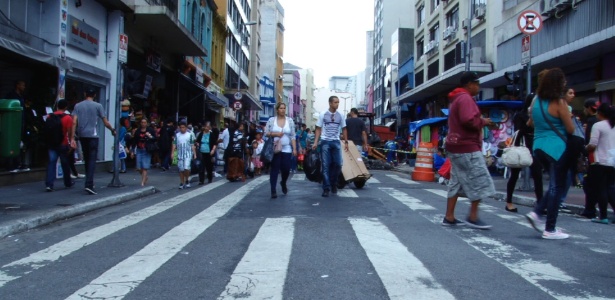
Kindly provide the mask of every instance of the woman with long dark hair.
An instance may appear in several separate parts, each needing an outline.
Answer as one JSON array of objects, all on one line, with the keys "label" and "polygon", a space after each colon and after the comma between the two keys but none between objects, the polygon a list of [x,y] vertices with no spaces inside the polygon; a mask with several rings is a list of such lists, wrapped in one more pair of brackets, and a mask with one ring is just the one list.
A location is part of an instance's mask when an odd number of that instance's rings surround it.
[{"label": "woman with long dark hair", "polygon": [[150,127],[147,119],[143,117],[140,121],[140,126],[133,133],[133,139],[132,139],[135,151],[131,152],[131,156],[135,156],[136,151],[136,167],[137,171],[141,174],[141,186],[145,186],[148,180],[148,171],[151,166],[152,153],[148,151],[147,144],[150,143],[154,143],[156,139],[156,134],[153,128]]},{"label": "woman with long dark hair", "polygon": [[[529,119],[529,109],[535,95],[532,93],[526,97],[524,109],[515,115],[513,119],[513,124],[515,129],[518,130],[516,137],[514,146],[520,146],[522,142],[533,154],[534,134],[534,129],[526,124]],[[512,202],[513,193],[521,171],[521,168],[510,168],[511,174],[507,184],[507,190],[505,211],[507,211],[516,213],[518,211]],[[539,160],[534,159],[530,167],[530,171],[534,184],[534,190],[536,198],[536,202],[540,201],[543,195],[542,174],[542,167],[538,161]]]},{"label": "woman with long dark hair", "polygon": [[297,155],[297,148],[295,134],[295,126],[293,120],[286,116],[286,105],[280,102],[275,105],[276,111],[276,116],[270,118],[267,123],[265,134],[268,138],[273,138],[275,143],[280,143],[282,147],[281,152],[275,153],[271,163],[270,179],[271,193],[271,198],[277,198],[277,181],[278,175],[281,171],[281,182],[280,182],[283,194],[288,194],[287,181],[290,173],[291,163],[291,157]]},{"label": "woman with long dark hair", "polygon": [[[528,124],[534,126],[534,156],[549,173],[549,187],[542,200],[538,202],[533,211],[526,216],[531,225],[542,234],[543,239],[565,239],[570,236],[556,228],[559,202],[565,184],[569,166],[569,158],[566,149],[567,138],[566,134],[572,134],[574,129],[566,101],[561,98],[565,91],[566,81],[563,71],[557,67],[547,71],[540,82],[537,91],[537,96],[531,106],[531,112]],[[545,207],[547,210],[546,223],[542,216]]]},{"label": "woman with long dark hair", "polygon": [[615,109],[606,103],[602,103],[597,110],[597,116],[598,122],[593,125],[591,132],[591,137],[589,143],[586,148],[589,152],[594,151],[595,162],[589,166],[588,173],[588,180],[591,180],[593,189],[590,196],[597,198],[599,209],[599,217],[592,219],[592,222],[604,224],[609,224],[609,220],[607,217],[607,210],[609,202],[612,208],[615,212],[615,161],[615,153],[608,153],[615,150]]}]

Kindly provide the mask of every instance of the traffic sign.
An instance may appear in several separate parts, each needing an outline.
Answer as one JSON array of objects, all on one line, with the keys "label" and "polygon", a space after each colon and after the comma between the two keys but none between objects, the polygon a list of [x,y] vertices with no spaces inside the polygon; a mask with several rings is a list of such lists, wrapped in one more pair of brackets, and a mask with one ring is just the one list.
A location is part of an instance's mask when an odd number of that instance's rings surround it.
[{"label": "traffic sign", "polygon": [[238,93],[237,91],[234,95],[234,99],[237,100],[241,100],[243,96],[242,93],[238,91]]},{"label": "traffic sign", "polygon": [[120,34],[119,37],[119,42],[118,61],[121,63],[127,63],[127,59],[128,41],[128,36],[125,34]]},{"label": "traffic sign", "polygon": [[235,101],[233,104],[234,111],[235,110],[240,110],[242,109],[242,105],[241,101]]},{"label": "traffic sign", "polygon": [[530,62],[531,46],[531,40],[530,35],[524,35],[522,39],[521,55],[522,61],[522,65],[526,65]]},{"label": "traffic sign", "polygon": [[529,34],[535,34],[539,32],[542,28],[542,18],[540,14],[536,12],[531,10],[526,10],[528,11],[524,11],[519,15],[517,24],[522,33]]}]

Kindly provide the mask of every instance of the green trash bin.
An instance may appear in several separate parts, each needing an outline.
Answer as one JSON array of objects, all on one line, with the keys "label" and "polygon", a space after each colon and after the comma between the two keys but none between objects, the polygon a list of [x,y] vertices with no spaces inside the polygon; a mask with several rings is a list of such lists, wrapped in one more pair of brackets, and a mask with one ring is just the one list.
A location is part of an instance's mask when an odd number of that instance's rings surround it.
[{"label": "green trash bin", "polygon": [[19,100],[5,99],[0,99],[0,157],[5,158],[11,158],[19,156],[21,138],[22,124],[22,108]]}]

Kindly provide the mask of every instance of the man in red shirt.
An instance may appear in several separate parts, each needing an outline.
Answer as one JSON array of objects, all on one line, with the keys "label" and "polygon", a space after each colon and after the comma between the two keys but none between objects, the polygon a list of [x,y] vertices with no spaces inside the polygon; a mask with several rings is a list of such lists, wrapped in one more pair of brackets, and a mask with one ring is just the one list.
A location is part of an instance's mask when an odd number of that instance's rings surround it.
[{"label": "man in red shirt", "polygon": [[[64,186],[67,188],[73,187],[74,183],[71,179],[70,174],[70,167],[68,158],[70,147],[70,143],[69,139],[70,133],[73,127],[73,121],[70,115],[64,114],[68,106],[68,101],[64,99],[59,99],[56,104],[58,109],[52,114],[59,116],[60,118],[62,130],[62,137],[61,141],[58,145],[48,144],[48,150],[49,160],[45,184],[46,184],[46,191],[50,192],[54,191],[54,183],[56,175],[56,164],[59,157],[60,160],[63,174]],[[47,118],[53,117],[51,113]],[[47,136],[53,133],[45,133]]]},{"label": "man in red shirt", "polygon": [[[460,81],[460,86],[448,94],[450,103],[448,121],[449,131],[445,141],[445,146],[452,165],[451,176],[448,187],[448,198],[446,214],[441,225],[447,226],[464,225],[479,229],[488,229],[492,226],[483,223],[478,217],[478,207],[480,200],[495,194],[495,188],[491,177],[487,169],[485,159],[481,151],[482,147],[482,131],[484,126],[494,126],[493,122],[488,118],[483,118],[473,97],[479,93],[479,76],[474,72],[463,72]],[[471,201],[470,212],[466,222],[456,220],[454,213],[459,193],[463,191]]]}]

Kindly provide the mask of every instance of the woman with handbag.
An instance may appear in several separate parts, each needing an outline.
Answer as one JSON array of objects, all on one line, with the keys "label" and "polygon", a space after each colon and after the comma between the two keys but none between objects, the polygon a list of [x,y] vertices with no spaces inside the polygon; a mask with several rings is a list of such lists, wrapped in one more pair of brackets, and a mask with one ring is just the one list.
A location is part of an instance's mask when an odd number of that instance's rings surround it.
[{"label": "woman with handbag", "polygon": [[[549,171],[549,187],[542,200],[538,202],[533,211],[526,215],[533,228],[542,233],[542,239],[565,239],[570,236],[556,228],[559,201],[565,185],[569,167],[569,160],[566,148],[566,133],[572,134],[574,129],[566,101],[561,98],[566,82],[565,76],[562,70],[558,68],[554,68],[547,71],[540,81],[537,91],[537,96],[531,106],[531,112],[528,125],[534,126],[534,143],[533,148],[535,158]],[[547,208],[546,223],[542,216],[545,208]]]},{"label": "woman with handbag", "polygon": [[591,137],[589,143],[585,148],[590,152],[594,152],[594,163],[589,166],[588,175],[588,180],[592,181],[591,185],[593,188],[590,197],[596,198],[599,206],[599,216],[590,221],[602,224],[609,224],[610,220],[606,217],[609,202],[612,208],[615,212],[615,109],[606,103],[602,103],[597,110],[597,116],[598,122],[594,124],[591,130]]},{"label": "woman with handbag", "polygon": [[146,118],[142,118],[140,121],[140,127],[134,130],[132,141],[135,151],[130,153],[134,159],[136,151],[136,169],[141,175],[141,186],[143,186],[147,183],[148,177],[147,173],[151,166],[152,154],[157,146],[155,142],[156,140],[156,132],[150,127]]},{"label": "woman with handbag", "polygon": [[291,163],[291,156],[297,156],[297,148],[295,134],[295,126],[293,120],[286,116],[286,104],[279,102],[275,105],[276,111],[276,116],[269,119],[266,126],[265,135],[274,141],[274,154],[271,163],[270,178],[271,194],[271,198],[277,198],[277,181],[279,173],[281,172],[281,187],[284,194],[288,193],[287,181],[290,173]]},{"label": "woman with handbag", "polygon": [[[533,92],[526,97],[524,108],[513,117],[513,126],[517,131],[513,140],[513,146],[516,147],[523,145],[528,148],[529,152],[533,156],[532,150],[534,135],[534,129],[526,124],[529,119],[528,110],[534,97]],[[536,202],[540,201],[543,195],[542,172],[542,167],[537,159],[533,159],[529,168],[534,184],[534,190],[536,198]],[[521,171],[521,168],[510,168],[510,177],[507,183],[506,205],[505,210],[509,212],[519,212],[512,202],[513,193]]]}]

